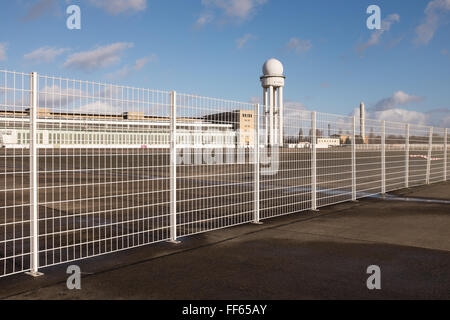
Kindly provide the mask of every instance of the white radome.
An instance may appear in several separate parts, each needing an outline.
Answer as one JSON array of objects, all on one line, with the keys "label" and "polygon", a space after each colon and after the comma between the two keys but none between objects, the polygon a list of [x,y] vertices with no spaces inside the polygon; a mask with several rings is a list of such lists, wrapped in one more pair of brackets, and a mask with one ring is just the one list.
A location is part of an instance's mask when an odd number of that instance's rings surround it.
[{"label": "white radome", "polygon": [[263,67],[263,72],[264,76],[282,76],[284,71],[284,69],[282,63],[278,60],[273,58],[266,61]]}]

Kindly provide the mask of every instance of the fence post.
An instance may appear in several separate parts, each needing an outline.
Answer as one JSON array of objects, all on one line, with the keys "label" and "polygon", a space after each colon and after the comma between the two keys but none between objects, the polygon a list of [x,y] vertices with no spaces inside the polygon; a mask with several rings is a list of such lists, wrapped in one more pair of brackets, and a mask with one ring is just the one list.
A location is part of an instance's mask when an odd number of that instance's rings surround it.
[{"label": "fence post", "polygon": [[311,125],[312,129],[311,144],[311,149],[312,153],[311,158],[311,185],[312,211],[318,211],[317,208],[317,153],[316,146],[317,140],[316,136],[317,134],[316,129],[317,131],[316,120],[316,113],[314,110],[311,114],[311,119],[312,123]]},{"label": "fence post", "polygon": [[448,162],[447,164],[448,158],[447,154],[448,152],[448,129],[446,128],[444,132],[444,181],[447,181],[448,169]]},{"label": "fence post", "polygon": [[429,137],[428,154],[427,160],[426,179],[426,184],[430,184],[431,168],[432,147],[433,139],[433,127],[430,127],[429,133]]},{"label": "fence post", "polygon": [[254,139],[255,143],[254,172],[254,190],[255,188],[254,195],[254,224],[262,224],[260,221],[260,142],[259,113],[260,105],[256,103],[255,108],[255,135]]},{"label": "fence post", "polygon": [[38,272],[39,266],[39,238],[38,207],[38,163],[37,136],[38,138],[37,130],[38,86],[38,76],[36,72],[30,74],[30,111],[29,115],[30,119],[30,138],[29,142],[30,164],[30,243],[30,252],[31,256],[30,265],[30,271],[26,273],[34,277],[42,276],[42,273]]},{"label": "fence post", "polygon": [[410,143],[410,126],[408,123],[406,126],[405,151],[405,188],[409,188],[409,163]]},{"label": "fence post", "polygon": [[382,122],[381,147],[381,172],[381,189],[383,195],[386,194],[386,122],[384,119]]},{"label": "fence post", "polygon": [[352,127],[352,201],[356,201],[357,199],[356,186],[356,118],[354,115],[352,119],[353,120]]},{"label": "fence post", "polygon": [[176,91],[172,91],[171,96],[170,128],[170,242],[176,244],[181,243],[177,239],[177,166],[176,162],[177,158],[176,155],[177,147],[176,149],[177,141],[177,128],[176,124],[177,120],[177,106],[176,104],[177,100],[177,96]]}]

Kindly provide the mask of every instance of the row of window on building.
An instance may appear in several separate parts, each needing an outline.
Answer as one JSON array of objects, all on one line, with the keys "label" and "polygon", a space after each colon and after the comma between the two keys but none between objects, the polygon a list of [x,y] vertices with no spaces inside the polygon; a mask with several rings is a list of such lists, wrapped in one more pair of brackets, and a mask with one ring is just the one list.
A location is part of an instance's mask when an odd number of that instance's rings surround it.
[{"label": "row of window on building", "polygon": [[[97,132],[56,132],[44,131],[38,133],[38,144],[45,145],[166,145],[170,144],[170,133],[131,133]],[[237,143],[237,139],[236,135],[226,134],[220,131],[216,132],[179,132],[177,136],[177,144],[184,145],[184,144],[193,145],[209,144],[232,145]],[[25,131],[18,131],[16,144],[23,145],[29,144],[30,138],[30,133]]]}]

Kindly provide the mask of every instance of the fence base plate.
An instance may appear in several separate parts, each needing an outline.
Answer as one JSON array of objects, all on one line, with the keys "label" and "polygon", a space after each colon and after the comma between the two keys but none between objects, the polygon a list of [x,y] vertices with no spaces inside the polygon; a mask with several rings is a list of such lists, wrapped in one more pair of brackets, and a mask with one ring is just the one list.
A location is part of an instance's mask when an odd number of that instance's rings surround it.
[{"label": "fence base plate", "polygon": [[262,225],[265,223],[261,222],[253,222],[250,224],[257,225]]},{"label": "fence base plate", "polygon": [[171,240],[167,241],[167,243],[174,244],[176,245],[181,244],[181,241],[174,240]]},{"label": "fence base plate", "polygon": [[39,277],[44,276],[44,273],[39,272],[35,272],[29,271],[31,272],[26,272],[25,274],[35,278]]}]

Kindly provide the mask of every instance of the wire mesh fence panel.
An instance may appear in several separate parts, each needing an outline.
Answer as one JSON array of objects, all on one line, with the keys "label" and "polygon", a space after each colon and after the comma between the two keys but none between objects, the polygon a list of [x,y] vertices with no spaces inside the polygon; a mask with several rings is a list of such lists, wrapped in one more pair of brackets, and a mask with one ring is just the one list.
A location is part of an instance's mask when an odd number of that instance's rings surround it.
[{"label": "wire mesh fence panel", "polygon": [[445,168],[445,157],[444,155],[445,147],[444,143],[445,141],[444,137],[445,133],[445,129],[439,128],[433,128],[432,144],[430,164],[430,183],[435,183],[440,182],[444,180]]},{"label": "wire mesh fence panel", "polygon": [[382,193],[382,137],[382,122],[378,120],[366,119],[362,131],[360,122],[357,124],[358,132],[360,137],[359,141],[356,145],[356,182],[357,198],[362,198],[376,194]]},{"label": "wire mesh fence panel", "polygon": [[169,239],[169,134],[170,93],[90,82],[40,76],[38,85],[39,193],[39,259],[41,267],[112,252]]},{"label": "wire mesh fence panel", "polygon": [[[282,141],[276,141],[275,133],[280,133],[276,123],[270,125],[269,107],[262,107],[260,114],[260,133],[261,151],[260,210],[262,219],[285,215],[311,209],[311,112],[299,109],[289,105],[284,106],[284,115],[282,135]],[[273,128],[273,135],[269,132]]]},{"label": "wire mesh fence panel", "polygon": [[450,129],[445,129],[446,134],[443,136],[446,138],[444,142],[445,143],[444,148],[444,161],[446,164],[445,171],[446,181],[450,180],[450,149],[448,145],[449,145],[450,137]]},{"label": "wire mesh fence panel", "polygon": [[348,117],[322,113],[317,113],[316,141],[317,155],[317,207],[324,206],[342,202],[352,200],[352,141],[354,140],[353,133],[353,117]]},{"label": "wire mesh fence panel", "polygon": [[190,95],[52,77],[0,71],[0,277],[26,271],[37,272],[37,267],[44,267],[195,234],[294,213],[408,187],[443,181],[450,177],[449,129],[319,113],[286,102],[281,119],[282,91],[273,95],[274,106],[257,106],[252,104]]},{"label": "wire mesh fence panel", "polygon": [[407,141],[407,126],[403,123],[399,123],[386,121],[385,129],[386,131],[385,135],[386,141],[385,140],[386,156],[386,190],[387,192],[404,188],[406,184],[406,176],[407,172],[406,167],[407,159],[406,161]]},{"label": "wire mesh fence panel", "polygon": [[20,272],[28,271],[30,267],[30,151],[28,147],[30,122],[29,116],[30,96],[30,76],[26,74],[6,71],[0,71],[0,277]]},{"label": "wire mesh fence panel", "polygon": [[185,236],[245,223],[252,221],[254,212],[254,165],[255,140],[255,106],[251,104],[182,94],[177,94],[177,145],[177,182],[177,235]]},{"label": "wire mesh fence panel", "polygon": [[428,153],[429,149],[429,141],[430,127],[419,125],[410,125],[410,136],[409,140],[410,144],[409,151],[409,186],[417,186],[426,184],[427,174]]}]

